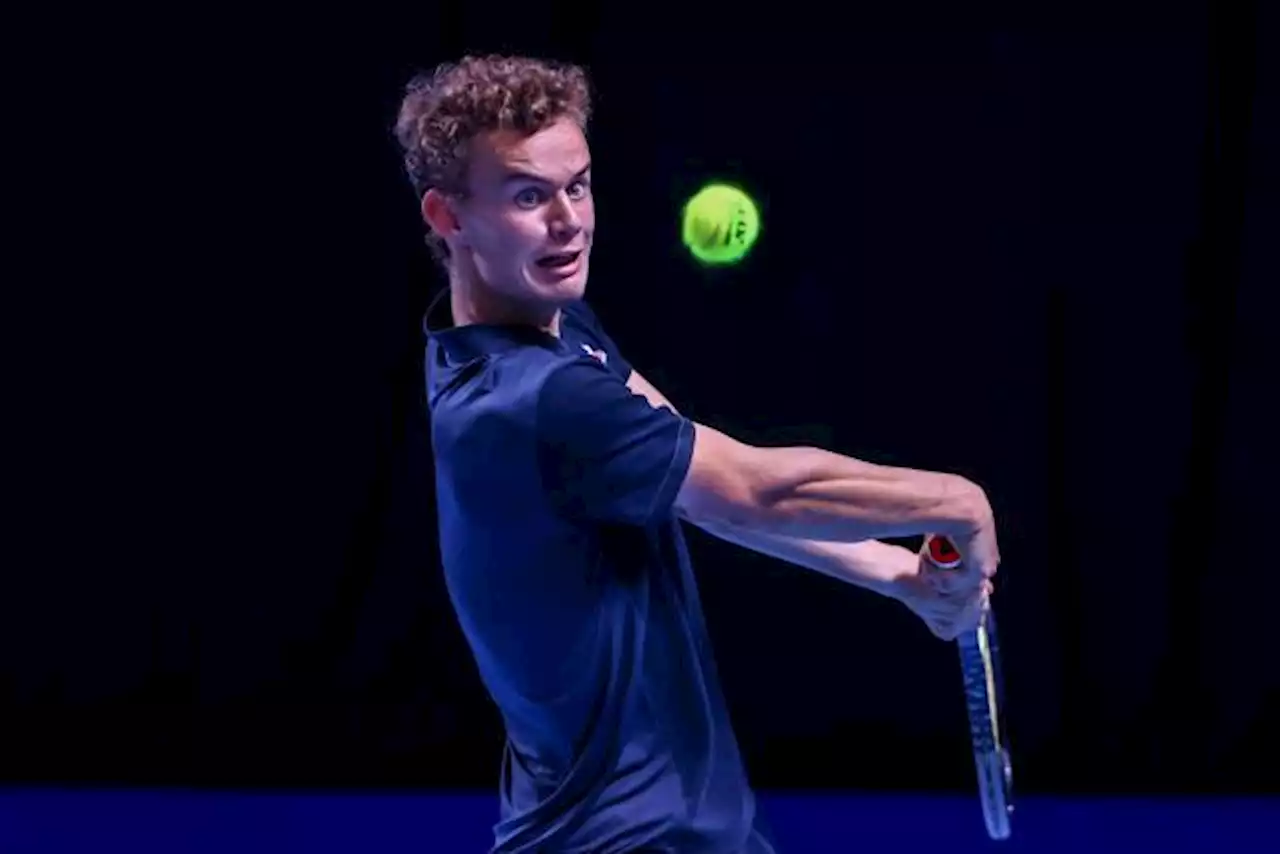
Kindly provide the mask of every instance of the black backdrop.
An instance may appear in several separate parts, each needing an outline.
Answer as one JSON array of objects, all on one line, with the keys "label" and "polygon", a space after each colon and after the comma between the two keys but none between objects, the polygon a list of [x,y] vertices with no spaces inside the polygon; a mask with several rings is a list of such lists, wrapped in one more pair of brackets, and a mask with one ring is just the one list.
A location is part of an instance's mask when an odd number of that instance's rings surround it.
[{"label": "black backdrop", "polygon": [[[61,286],[64,385],[44,389],[54,450],[37,459],[38,547],[6,568],[0,652],[1,750],[7,780],[254,785],[494,786],[501,734],[447,603],[438,570],[428,428],[422,403],[420,313],[438,285],[389,132],[401,86],[413,71],[469,51],[524,51],[587,63],[599,94],[593,140],[600,227],[589,297],[632,361],[686,413],[753,442],[815,444],[882,462],[961,471],[985,485],[997,510],[1005,559],[998,596],[1019,786],[1025,790],[1275,789],[1280,680],[1273,611],[1280,585],[1265,545],[1275,519],[1274,308],[1278,128],[1275,9],[1189,2],[1125,17],[1112,11],[907,24],[804,14],[739,19],[740,33],[628,9],[594,14],[551,5],[512,18],[475,6],[384,21],[201,22],[170,32],[145,60],[120,47],[109,84],[63,88],[61,129],[91,135],[103,183],[72,169],[79,218],[62,247],[87,269]],[[761,787],[971,787],[971,771],[955,655],[891,602],[690,532],[725,686],[754,778]],[[709,273],[691,264],[677,241],[678,206],[705,180],[738,180],[763,204],[763,239],[743,266]]]}]

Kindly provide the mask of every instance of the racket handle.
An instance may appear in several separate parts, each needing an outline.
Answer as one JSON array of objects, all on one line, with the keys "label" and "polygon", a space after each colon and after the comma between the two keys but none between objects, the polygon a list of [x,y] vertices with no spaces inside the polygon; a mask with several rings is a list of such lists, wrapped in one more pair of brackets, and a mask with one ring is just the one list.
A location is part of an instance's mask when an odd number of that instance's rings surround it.
[{"label": "racket handle", "polygon": [[962,557],[952,541],[947,536],[930,534],[926,536],[926,552],[930,561],[937,567],[941,569],[956,569],[962,564]]}]

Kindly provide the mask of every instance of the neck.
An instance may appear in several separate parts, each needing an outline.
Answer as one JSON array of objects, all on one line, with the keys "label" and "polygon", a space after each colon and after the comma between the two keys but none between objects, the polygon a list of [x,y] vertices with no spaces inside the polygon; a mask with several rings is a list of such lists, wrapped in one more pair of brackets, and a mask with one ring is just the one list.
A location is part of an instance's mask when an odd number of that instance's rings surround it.
[{"label": "neck", "polygon": [[455,327],[477,324],[523,325],[532,326],[559,338],[560,310],[520,303],[496,292],[476,275],[467,275],[460,271],[458,264],[451,264],[449,272],[450,294],[450,306]]}]

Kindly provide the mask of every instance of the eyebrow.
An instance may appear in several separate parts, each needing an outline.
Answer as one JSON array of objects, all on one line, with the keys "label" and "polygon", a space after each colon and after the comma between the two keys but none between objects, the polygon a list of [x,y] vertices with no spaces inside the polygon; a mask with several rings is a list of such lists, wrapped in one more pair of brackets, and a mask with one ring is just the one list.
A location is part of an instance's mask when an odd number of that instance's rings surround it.
[{"label": "eyebrow", "polygon": [[[518,169],[508,168],[502,181],[503,185],[518,181],[531,181],[545,184],[550,182],[548,178],[531,173],[522,171]],[[582,178],[585,174],[591,170],[591,163],[589,162],[571,177],[573,181]]]}]

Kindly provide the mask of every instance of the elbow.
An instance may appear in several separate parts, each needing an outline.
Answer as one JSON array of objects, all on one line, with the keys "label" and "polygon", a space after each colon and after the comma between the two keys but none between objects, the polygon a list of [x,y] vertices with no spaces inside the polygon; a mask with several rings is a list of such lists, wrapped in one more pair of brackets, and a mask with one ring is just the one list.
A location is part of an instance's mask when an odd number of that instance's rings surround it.
[{"label": "elbow", "polygon": [[795,480],[803,472],[793,462],[786,459],[782,449],[741,445],[739,449],[739,460],[726,493],[724,505],[720,510],[722,524],[735,528],[753,530],[770,530],[777,526],[786,511],[786,499],[794,492]]},{"label": "elbow", "polygon": [[777,491],[770,486],[768,451],[742,444],[712,429],[698,425],[692,467],[677,497],[675,511],[680,518],[704,528],[730,528],[749,529],[758,527],[768,519]]},{"label": "elbow", "polygon": [[957,475],[952,486],[954,498],[951,503],[954,509],[952,514],[957,525],[962,533],[968,533],[989,523],[992,513],[985,491],[977,483]]},{"label": "elbow", "polygon": [[675,512],[679,517],[701,528],[713,531],[727,529],[755,529],[766,523],[768,512],[764,498],[756,493],[747,483],[727,488],[723,487],[712,493],[703,493],[678,502]]}]

